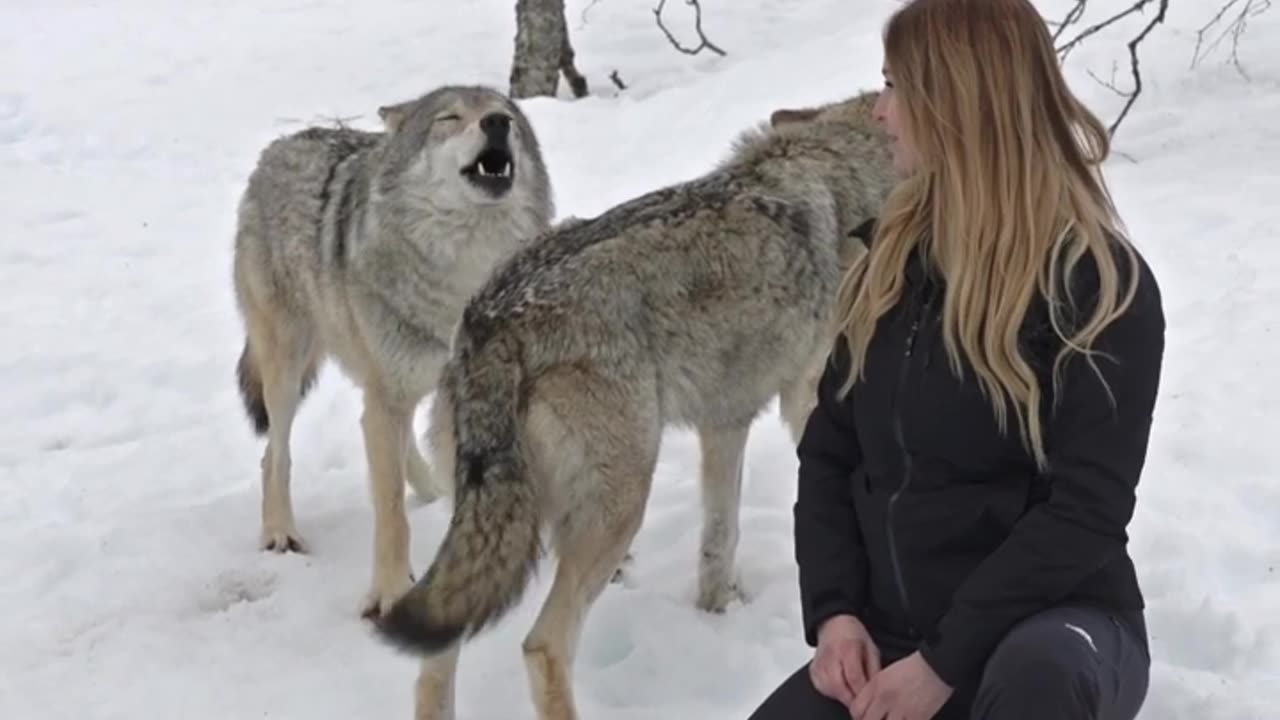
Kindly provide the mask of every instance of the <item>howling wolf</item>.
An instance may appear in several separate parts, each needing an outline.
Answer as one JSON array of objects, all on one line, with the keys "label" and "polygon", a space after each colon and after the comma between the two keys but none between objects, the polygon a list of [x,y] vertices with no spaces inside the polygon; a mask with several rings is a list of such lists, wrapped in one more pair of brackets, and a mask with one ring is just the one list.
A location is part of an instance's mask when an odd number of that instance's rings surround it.
[{"label": "howling wolf", "polygon": [[241,393],[256,431],[268,437],[262,461],[261,547],[279,552],[305,549],[295,525],[290,494],[290,433],[296,409],[328,355],[363,390],[362,424],[375,522],[372,586],[363,605],[366,616],[381,613],[410,586],[409,533],[403,504],[405,481],[430,500],[430,473],[413,440],[412,416],[421,399],[433,390],[448,353],[448,342],[466,301],[499,261],[548,226],[553,210],[550,186],[537,139],[527,119],[507,96],[483,87],[445,86],[409,102],[379,108],[385,133],[341,128],[310,128],[272,142],[262,153],[240,202],[234,257],[234,288],[248,337],[237,370]]}]

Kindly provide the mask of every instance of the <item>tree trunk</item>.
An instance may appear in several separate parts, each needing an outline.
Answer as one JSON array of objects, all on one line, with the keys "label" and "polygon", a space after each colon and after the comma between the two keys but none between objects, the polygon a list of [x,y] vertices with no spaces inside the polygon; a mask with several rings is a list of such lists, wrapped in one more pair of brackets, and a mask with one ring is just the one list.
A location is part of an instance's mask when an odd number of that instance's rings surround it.
[{"label": "tree trunk", "polygon": [[510,95],[515,98],[556,95],[560,72],[564,72],[576,97],[584,97],[587,93],[586,81],[574,66],[574,52],[570,43],[564,12],[564,0],[516,0],[516,18],[517,28],[510,79]]}]

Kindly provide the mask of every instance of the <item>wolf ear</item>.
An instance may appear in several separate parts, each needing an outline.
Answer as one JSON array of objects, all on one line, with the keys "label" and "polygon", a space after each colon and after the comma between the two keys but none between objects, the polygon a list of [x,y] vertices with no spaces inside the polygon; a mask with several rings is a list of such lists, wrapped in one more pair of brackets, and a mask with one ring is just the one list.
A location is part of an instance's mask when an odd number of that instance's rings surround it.
[{"label": "wolf ear", "polygon": [[400,104],[380,106],[378,109],[379,116],[388,132],[395,134],[409,113],[410,103],[400,103]]},{"label": "wolf ear", "polygon": [[770,118],[770,123],[773,128],[778,128],[784,125],[807,122],[813,119],[819,115],[821,111],[817,109],[805,108],[807,109],[780,109],[773,112]]}]

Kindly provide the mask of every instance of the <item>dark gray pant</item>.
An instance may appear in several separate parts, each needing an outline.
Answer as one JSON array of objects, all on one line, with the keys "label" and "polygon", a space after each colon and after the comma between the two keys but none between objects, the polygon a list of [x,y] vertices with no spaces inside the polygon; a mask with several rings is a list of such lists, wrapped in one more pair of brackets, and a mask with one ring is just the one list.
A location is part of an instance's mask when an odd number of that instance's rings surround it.
[{"label": "dark gray pant", "polygon": [[[1150,662],[1145,628],[1140,612],[1118,616],[1094,608],[1060,607],[1037,614],[1015,626],[992,653],[976,688],[958,687],[947,705],[935,716],[935,720],[1012,720],[1032,717],[1042,720],[1133,720],[1147,695]],[[820,694],[812,685],[806,664],[773,692],[748,720],[850,720],[845,706]],[[899,658],[882,648],[883,662],[887,664]]]}]

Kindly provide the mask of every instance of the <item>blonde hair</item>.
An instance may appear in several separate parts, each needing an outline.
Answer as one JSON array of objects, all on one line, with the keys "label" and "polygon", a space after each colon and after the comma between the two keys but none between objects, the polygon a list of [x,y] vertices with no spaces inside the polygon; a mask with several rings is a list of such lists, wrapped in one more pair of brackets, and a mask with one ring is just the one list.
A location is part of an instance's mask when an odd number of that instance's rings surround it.
[{"label": "blonde hair", "polygon": [[[860,375],[875,324],[902,296],[906,261],[916,247],[946,282],[941,324],[952,371],[962,377],[962,354],[977,377],[1002,432],[1007,431],[1007,400],[1012,404],[1024,444],[1042,469],[1048,467],[1040,413],[1042,393],[1036,374],[1020,349],[1020,330],[1035,291],[1048,301],[1052,328],[1064,344],[1053,365],[1054,398],[1068,352],[1081,352],[1092,364],[1091,345],[1105,327],[1128,307],[1136,288],[1137,272],[1122,290],[1114,247],[1122,247],[1134,269],[1137,262],[1098,167],[1110,152],[1105,126],[1074,97],[1063,78],[1048,30],[1029,0],[913,0],[891,16],[884,34],[885,61],[891,72],[904,134],[918,154],[917,168],[894,189],[882,209],[871,249],[847,272],[839,292],[835,317],[850,351],[851,372],[842,395]],[[1099,286],[1092,314],[1081,322],[1064,320],[1063,301],[1073,302],[1066,279],[1086,252],[1096,264]]]}]

